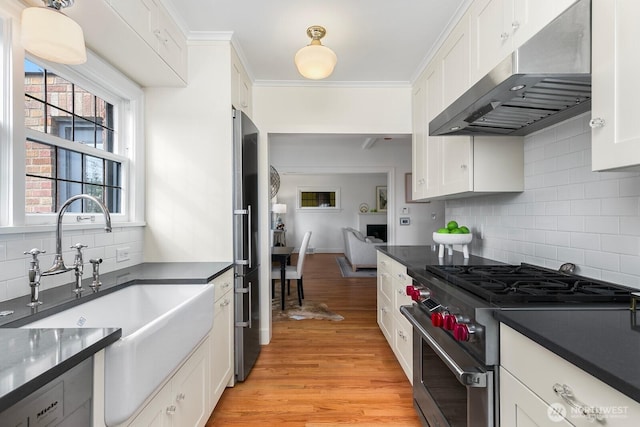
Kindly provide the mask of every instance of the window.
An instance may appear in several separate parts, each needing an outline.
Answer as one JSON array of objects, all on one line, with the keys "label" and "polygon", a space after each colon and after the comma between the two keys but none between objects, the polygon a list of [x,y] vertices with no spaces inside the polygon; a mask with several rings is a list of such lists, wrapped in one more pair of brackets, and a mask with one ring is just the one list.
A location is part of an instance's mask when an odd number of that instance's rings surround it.
[{"label": "window", "polygon": [[318,188],[302,187],[298,189],[298,209],[307,209],[338,210],[340,209],[340,188]]},{"label": "window", "polygon": [[[26,214],[55,213],[68,198],[81,193],[89,194],[101,199],[112,213],[122,213],[123,181],[123,165],[128,160],[115,152],[115,106],[71,81],[26,59],[24,65],[25,111],[24,110],[26,139],[25,146],[25,210]],[[84,199],[82,203],[74,203],[68,210],[76,212],[94,212],[100,209]]]}]

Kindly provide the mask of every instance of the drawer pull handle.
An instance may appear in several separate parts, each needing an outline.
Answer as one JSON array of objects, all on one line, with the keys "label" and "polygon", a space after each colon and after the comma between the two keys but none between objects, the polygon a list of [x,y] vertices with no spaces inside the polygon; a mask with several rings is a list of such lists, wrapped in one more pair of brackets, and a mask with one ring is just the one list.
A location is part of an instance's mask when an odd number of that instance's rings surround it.
[{"label": "drawer pull handle", "polygon": [[171,405],[167,407],[166,410],[167,415],[173,415],[176,413],[177,407],[175,405]]},{"label": "drawer pull handle", "polygon": [[567,385],[557,383],[553,385],[553,391],[558,395],[571,407],[583,415],[590,421],[602,421],[604,418],[599,408],[587,405],[576,399],[571,388]]}]

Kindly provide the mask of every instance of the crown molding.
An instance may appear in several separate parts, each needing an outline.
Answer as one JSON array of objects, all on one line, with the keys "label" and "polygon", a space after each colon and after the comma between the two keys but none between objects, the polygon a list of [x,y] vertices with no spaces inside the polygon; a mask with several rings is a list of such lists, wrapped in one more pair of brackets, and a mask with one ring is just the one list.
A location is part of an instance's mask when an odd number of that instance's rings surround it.
[{"label": "crown molding", "polygon": [[253,83],[254,87],[317,87],[356,88],[411,88],[412,86],[411,81],[329,81],[297,80],[255,80]]}]

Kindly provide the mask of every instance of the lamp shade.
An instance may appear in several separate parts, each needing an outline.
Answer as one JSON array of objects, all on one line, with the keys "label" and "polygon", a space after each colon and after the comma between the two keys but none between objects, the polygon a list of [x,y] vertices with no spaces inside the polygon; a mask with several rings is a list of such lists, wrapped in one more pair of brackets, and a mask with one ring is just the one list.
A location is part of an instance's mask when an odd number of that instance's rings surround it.
[{"label": "lamp shade", "polygon": [[272,212],[278,214],[286,214],[287,210],[287,205],[285,204],[273,204],[272,208]]},{"label": "lamp shade", "polygon": [[30,7],[23,10],[22,15],[22,43],[25,50],[43,59],[58,63],[75,65],[84,63],[87,59],[82,28],[73,20],[55,9],[47,7]]},{"label": "lamp shade", "polygon": [[317,80],[326,78],[331,75],[337,62],[337,55],[329,48],[320,44],[314,44],[313,43],[300,49],[296,54],[294,60],[299,73],[305,78]]}]

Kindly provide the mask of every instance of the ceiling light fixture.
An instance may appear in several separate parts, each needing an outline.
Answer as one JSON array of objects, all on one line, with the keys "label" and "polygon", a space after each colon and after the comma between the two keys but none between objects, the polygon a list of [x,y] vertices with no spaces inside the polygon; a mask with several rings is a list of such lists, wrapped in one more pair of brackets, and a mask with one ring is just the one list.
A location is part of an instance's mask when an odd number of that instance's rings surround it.
[{"label": "ceiling light fixture", "polygon": [[43,59],[58,63],[77,65],[87,61],[86,50],[82,28],[73,20],[62,13],[60,9],[72,6],[75,0],[42,0],[46,7],[30,7],[23,10],[22,15],[22,44],[25,50]]},{"label": "ceiling light fixture", "polygon": [[329,48],[322,45],[320,41],[326,34],[325,28],[321,26],[312,26],[307,29],[307,35],[312,39],[310,44],[302,48],[296,53],[294,61],[299,73],[306,78],[316,80],[323,79],[331,75],[337,62],[337,55]]}]

